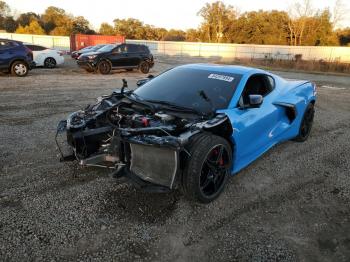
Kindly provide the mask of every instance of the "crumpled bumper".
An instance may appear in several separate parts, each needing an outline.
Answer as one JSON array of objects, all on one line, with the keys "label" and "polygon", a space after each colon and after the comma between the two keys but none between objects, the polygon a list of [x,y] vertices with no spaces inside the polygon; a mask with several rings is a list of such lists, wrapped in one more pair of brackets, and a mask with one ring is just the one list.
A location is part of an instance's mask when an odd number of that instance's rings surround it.
[{"label": "crumpled bumper", "polygon": [[[71,161],[78,160],[80,165],[85,166],[100,166],[115,169],[115,177],[127,177],[140,188],[146,189],[153,188],[152,191],[163,192],[174,188],[177,175],[179,171],[179,149],[170,140],[158,141],[148,140],[146,142],[138,137],[135,139],[129,137],[127,138],[118,137],[119,140],[124,143],[123,146],[128,148],[124,154],[127,159],[123,161],[117,153],[111,154],[107,152],[93,155],[83,159],[79,158],[76,153],[74,148],[71,143],[74,145],[74,137],[72,142],[72,137],[67,132],[67,121],[63,120],[58,123],[55,139],[60,155],[60,161]],[[70,144],[66,141],[70,139]]]}]

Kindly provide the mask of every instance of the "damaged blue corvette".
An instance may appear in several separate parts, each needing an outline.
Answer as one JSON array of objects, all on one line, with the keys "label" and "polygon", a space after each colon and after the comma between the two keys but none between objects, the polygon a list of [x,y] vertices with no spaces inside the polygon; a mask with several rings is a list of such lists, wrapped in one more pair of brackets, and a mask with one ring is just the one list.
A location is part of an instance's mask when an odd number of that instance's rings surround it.
[{"label": "damaged blue corvette", "polygon": [[199,64],[190,64],[171,69],[155,77],[151,76],[138,82],[138,89],[129,90],[125,79],[121,89],[115,90],[112,94],[98,98],[96,103],[74,113],[58,124],[56,140],[63,161],[76,160],[83,166],[100,166],[112,169],[113,175],[118,178],[125,177],[137,187],[147,191],[158,192],[166,192],[180,187],[187,197],[198,202],[209,203],[221,194],[230,175],[234,175],[276,144],[291,139],[301,142],[307,140],[312,127],[316,97],[316,87],[314,83],[297,80],[287,80],[263,70],[246,67]]}]

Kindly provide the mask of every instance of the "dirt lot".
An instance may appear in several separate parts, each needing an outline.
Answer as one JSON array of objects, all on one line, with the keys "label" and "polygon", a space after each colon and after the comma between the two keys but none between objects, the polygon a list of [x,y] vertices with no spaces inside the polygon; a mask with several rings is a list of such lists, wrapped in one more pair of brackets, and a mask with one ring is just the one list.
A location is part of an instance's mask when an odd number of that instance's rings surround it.
[{"label": "dirt lot", "polygon": [[[58,161],[54,140],[56,124],[68,114],[94,101],[97,96],[108,94],[115,88],[121,86],[121,79],[126,78],[131,86],[144,75],[137,72],[116,72],[107,76],[84,73],[69,60],[65,67],[53,70],[35,69],[25,78],[0,76],[0,261],[129,261],[133,260],[172,261],[350,261],[350,77],[329,76],[283,72],[278,73],[289,78],[313,79],[319,85],[316,117],[312,134],[306,143],[287,142],[277,146],[229,181],[227,188],[218,200],[208,205],[196,205],[187,201],[179,192],[168,194],[150,194],[139,192],[129,185],[120,183],[109,176],[105,170],[89,168],[83,170],[72,163],[62,163]],[[165,58],[158,60],[152,73],[156,74],[177,64],[191,62]]]}]

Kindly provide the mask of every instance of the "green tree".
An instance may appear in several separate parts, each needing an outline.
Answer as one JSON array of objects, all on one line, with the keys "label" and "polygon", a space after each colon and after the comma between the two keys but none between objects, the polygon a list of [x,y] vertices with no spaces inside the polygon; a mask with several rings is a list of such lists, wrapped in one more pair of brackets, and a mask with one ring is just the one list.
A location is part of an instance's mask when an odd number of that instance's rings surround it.
[{"label": "green tree", "polygon": [[338,41],[341,46],[345,46],[350,45],[350,27],[346,27],[348,28],[340,29],[339,29],[335,32],[338,39]]},{"label": "green tree", "polygon": [[3,1],[0,1],[0,29],[6,30],[8,32],[14,32],[17,26],[15,21],[11,15],[11,10],[7,3]]},{"label": "green tree", "polygon": [[154,39],[159,41],[164,40],[165,37],[168,31],[164,28],[155,28],[156,39]]},{"label": "green tree", "polygon": [[34,20],[39,22],[40,21],[40,17],[39,15],[32,12],[26,12],[28,13],[23,13],[16,19],[17,23],[23,27],[27,26],[28,25]]},{"label": "green tree", "polygon": [[186,41],[191,42],[200,42],[201,36],[200,31],[196,29],[188,29],[186,32]]},{"label": "green tree", "polygon": [[113,26],[107,23],[102,23],[99,30],[99,33],[103,35],[115,35],[115,32]]},{"label": "green tree", "polygon": [[127,18],[129,19],[115,19],[114,22],[114,29],[116,34],[125,36],[128,39],[142,39],[143,36],[145,32],[143,23],[140,20],[132,18]]},{"label": "green tree", "polygon": [[47,8],[42,16],[42,20],[44,24],[44,28],[46,32],[52,35],[70,35],[72,31],[73,25],[73,18],[64,11],[66,10],[51,6]]},{"label": "green tree", "polygon": [[305,25],[303,37],[301,41],[303,45],[321,45],[325,46],[330,45],[338,45],[339,43],[336,35],[332,29],[333,27],[331,19],[331,15],[330,10],[326,9],[321,12],[317,12],[314,16],[306,18],[305,21]]},{"label": "green tree", "polygon": [[185,41],[186,37],[186,33],[184,32],[185,31],[172,29],[168,31],[164,38],[165,41]]},{"label": "green tree", "polygon": [[210,42],[217,42],[215,43],[225,42],[227,38],[227,33],[234,22],[237,16],[237,12],[231,5],[225,5],[222,1],[218,1],[211,4],[207,3],[198,13],[204,20],[201,25],[200,30],[202,31],[204,38],[203,40]]},{"label": "green tree", "polygon": [[18,25],[17,23],[12,16],[8,16],[3,19],[2,24],[0,27],[1,28],[2,28],[7,32],[11,33],[15,32],[16,29]]},{"label": "green tree", "polygon": [[80,33],[85,34],[95,34],[95,33],[91,28],[90,30],[90,25],[89,21],[82,16],[78,16],[73,18],[72,25],[71,34],[76,34]]},{"label": "green tree", "polygon": [[239,17],[232,25],[229,30],[228,37],[229,42],[248,44],[272,44],[283,45],[288,43],[288,24],[289,18],[287,13],[282,11],[264,11],[260,10],[258,11],[246,12]]},{"label": "green tree", "polygon": [[20,25],[19,26],[15,32],[21,34],[29,34],[44,35],[45,33],[45,31],[36,20],[32,20],[29,25],[28,25],[24,27]]}]

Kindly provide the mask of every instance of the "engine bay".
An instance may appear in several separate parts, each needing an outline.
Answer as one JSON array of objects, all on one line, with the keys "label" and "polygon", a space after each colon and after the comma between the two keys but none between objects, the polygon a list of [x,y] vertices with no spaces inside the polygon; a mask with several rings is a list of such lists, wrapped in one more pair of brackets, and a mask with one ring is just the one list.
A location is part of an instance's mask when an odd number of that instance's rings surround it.
[{"label": "engine bay", "polygon": [[207,130],[215,131],[216,127],[221,132],[232,133],[232,127],[227,123],[228,119],[225,114],[203,114],[190,109],[162,103],[152,103],[133,95],[132,91],[124,92],[123,88],[107,96],[99,97],[96,103],[71,114],[68,119],[60,122],[56,137],[65,131],[68,144],[72,152],[70,156],[64,156],[56,139],[63,160],[78,160],[81,166],[97,166],[115,169],[117,174],[121,170],[134,173],[145,181],[172,188],[179,168],[183,153],[190,157],[186,149],[187,144],[192,136]]}]

